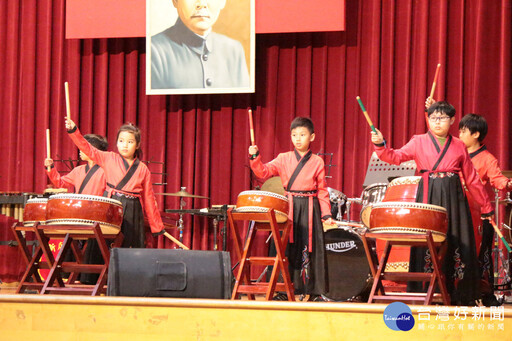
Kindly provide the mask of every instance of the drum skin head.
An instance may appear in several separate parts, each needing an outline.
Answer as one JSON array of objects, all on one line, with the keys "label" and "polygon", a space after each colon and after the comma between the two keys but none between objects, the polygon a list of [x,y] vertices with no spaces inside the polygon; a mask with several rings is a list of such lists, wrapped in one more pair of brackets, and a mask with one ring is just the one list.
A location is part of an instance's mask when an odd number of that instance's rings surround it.
[{"label": "drum skin head", "polygon": [[280,177],[279,176],[275,176],[266,180],[262,186],[261,185],[261,190],[266,191],[267,191],[282,195],[284,196],[285,194],[284,186],[283,185]]},{"label": "drum skin head", "polygon": [[370,225],[370,215],[372,207],[371,203],[370,205],[364,206],[361,211],[360,214],[361,222],[365,225],[363,226],[369,227]]}]

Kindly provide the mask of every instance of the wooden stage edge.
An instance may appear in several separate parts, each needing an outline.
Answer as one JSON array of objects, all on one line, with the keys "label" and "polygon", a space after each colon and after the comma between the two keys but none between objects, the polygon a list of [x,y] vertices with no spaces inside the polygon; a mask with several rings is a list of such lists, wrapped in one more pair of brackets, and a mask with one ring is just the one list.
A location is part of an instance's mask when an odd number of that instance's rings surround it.
[{"label": "wooden stage edge", "polygon": [[[395,331],[387,327],[384,321],[384,310],[388,304],[313,302],[301,302],[189,299],[168,298],[63,296],[53,295],[0,295],[0,340],[23,340],[44,338],[50,340],[190,340],[328,340],[417,340],[422,339],[465,340],[507,340],[512,334],[512,307],[501,307],[497,310],[489,308],[427,306],[410,306],[416,324],[410,331]],[[473,309],[477,309],[479,319],[475,319]]]}]

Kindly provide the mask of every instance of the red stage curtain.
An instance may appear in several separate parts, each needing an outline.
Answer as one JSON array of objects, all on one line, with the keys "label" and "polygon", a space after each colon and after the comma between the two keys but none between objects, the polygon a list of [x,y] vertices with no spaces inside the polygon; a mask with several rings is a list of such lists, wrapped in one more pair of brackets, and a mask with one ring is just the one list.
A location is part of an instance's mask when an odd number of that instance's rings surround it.
[{"label": "red stage curtain", "polygon": [[[165,178],[155,175],[154,182],[167,182],[165,186],[154,187],[156,192],[175,192],[185,185],[189,192],[210,197],[210,201],[186,199],[188,208],[199,208],[217,204],[234,204],[238,193],[261,183],[251,180],[247,156],[249,136],[246,108],[253,107],[257,142],[264,160],[269,161],[280,152],[290,150],[289,123],[296,116],[311,116],[315,122],[317,138],[312,147],[314,152],[335,153],[328,185],[352,197],[359,197],[372,149],[368,127],[355,99],[357,95],[361,97],[374,123],[384,134],[390,146],[401,147],[413,134],[426,132],[423,109],[438,62],[442,65],[435,98],[449,100],[457,109],[457,121],[464,113],[475,112],[487,116],[491,132],[486,140],[490,151],[498,157],[503,169],[509,169],[511,84],[511,0],[491,1],[482,0],[460,1],[347,1],[346,32],[278,34],[257,35],[256,94],[229,95],[145,96],[145,39],[64,40],[65,2],[61,0],[3,1],[0,7],[0,82],[3,88],[0,94],[1,126],[0,191],[43,191],[48,182],[42,168],[45,155],[45,128],[51,129],[53,159],[77,158],[78,152],[66,135],[63,119],[65,115],[64,82],[69,81],[72,116],[84,133],[106,134],[114,151],[117,128],[125,121],[135,122],[142,128],[144,160],[163,162],[148,165],[152,171],[168,173]],[[212,232],[203,219],[186,216],[185,242],[197,249],[212,248]],[[178,198],[168,197],[158,199],[161,208],[179,208]],[[451,132],[457,134],[456,125]]]}]

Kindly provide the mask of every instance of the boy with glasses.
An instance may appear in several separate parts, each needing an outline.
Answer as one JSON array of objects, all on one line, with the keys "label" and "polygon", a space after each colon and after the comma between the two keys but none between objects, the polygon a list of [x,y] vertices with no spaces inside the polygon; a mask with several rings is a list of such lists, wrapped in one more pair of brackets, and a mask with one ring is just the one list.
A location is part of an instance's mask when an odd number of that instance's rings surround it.
[{"label": "boy with glasses", "polygon": [[[455,305],[465,305],[472,304],[481,297],[480,292],[480,276],[471,216],[459,174],[462,174],[470,192],[482,208],[482,216],[488,217],[493,215],[493,208],[473,165],[463,142],[449,134],[449,129],[454,122],[455,108],[445,101],[432,104],[428,109],[429,130],[426,134],[416,135],[404,146],[399,149],[386,148],[381,131],[372,134],[371,139],[375,146],[375,150],[379,158],[386,162],[398,165],[404,161],[415,160],[418,172],[422,177],[418,188],[416,201],[441,206],[447,209],[448,219],[447,248],[443,264],[443,270],[448,291],[451,297],[451,303]],[[411,248],[410,270],[414,272],[421,271],[432,272],[432,265],[430,256],[424,248]],[[413,283],[409,286],[409,290],[423,290],[420,283]]]}]

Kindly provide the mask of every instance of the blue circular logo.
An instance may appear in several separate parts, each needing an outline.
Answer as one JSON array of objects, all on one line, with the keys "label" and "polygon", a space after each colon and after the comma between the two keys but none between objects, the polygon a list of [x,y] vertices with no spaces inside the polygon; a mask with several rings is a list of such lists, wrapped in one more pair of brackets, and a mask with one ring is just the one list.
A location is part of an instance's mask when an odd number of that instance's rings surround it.
[{"label": "blue circular logo", "polygon": [[407,331],[411,330],[414,326],[415,322],[411,309],[404,303],[400,302],[393,302],[386,307],[383,314],[383,318],[386,325],[389,328],[396,331]]}]

